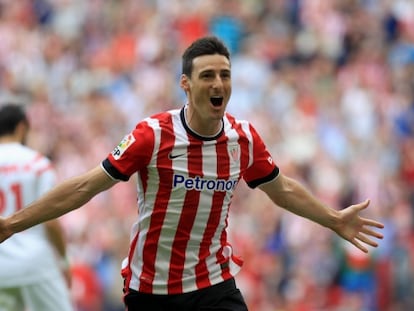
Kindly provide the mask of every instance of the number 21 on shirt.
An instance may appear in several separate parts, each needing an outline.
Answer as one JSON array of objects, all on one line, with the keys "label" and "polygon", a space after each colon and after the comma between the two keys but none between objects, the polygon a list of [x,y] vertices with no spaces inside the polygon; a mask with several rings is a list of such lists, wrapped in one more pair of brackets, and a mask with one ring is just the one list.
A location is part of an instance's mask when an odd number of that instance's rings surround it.
[{"label": "number 21 on shirt", "polygon": [[[14,207],[15,211],[22,209],[22,196],[21,185],[18,183],[14,183],[10,185],[9,189],[0,189],[0,215],[1,213],[2,215],[6,208],[7,204],[7,200],[11,199],[14,200],[15,205]],[[10,197],[9,198],[7,197],[7,193],[13,197],[8,196]]]}]

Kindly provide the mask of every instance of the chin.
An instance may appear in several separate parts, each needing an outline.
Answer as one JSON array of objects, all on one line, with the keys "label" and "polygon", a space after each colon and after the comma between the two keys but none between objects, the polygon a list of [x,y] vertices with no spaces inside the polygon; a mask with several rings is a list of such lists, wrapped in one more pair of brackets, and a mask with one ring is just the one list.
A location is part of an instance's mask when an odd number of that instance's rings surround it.
[{"label": "chin", "polygon": [[224,112],[226,111],[222,110],[216,110],[212,112],[214,113],[213,114],[212,118],[216,120],[221,120],[224,116]]}]

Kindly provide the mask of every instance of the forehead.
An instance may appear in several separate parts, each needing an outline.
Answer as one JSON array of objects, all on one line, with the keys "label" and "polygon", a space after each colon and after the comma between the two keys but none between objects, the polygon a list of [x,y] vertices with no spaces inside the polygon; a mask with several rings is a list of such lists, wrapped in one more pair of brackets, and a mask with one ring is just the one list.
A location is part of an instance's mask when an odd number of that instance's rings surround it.
[{"label": "forehead", "polygon": [[205,55],[199,56],[193,59],[193,73],[197,73],[208,70],[230,70],[230,61],[223,55],[218,54],[214,54],[212,55]]}]

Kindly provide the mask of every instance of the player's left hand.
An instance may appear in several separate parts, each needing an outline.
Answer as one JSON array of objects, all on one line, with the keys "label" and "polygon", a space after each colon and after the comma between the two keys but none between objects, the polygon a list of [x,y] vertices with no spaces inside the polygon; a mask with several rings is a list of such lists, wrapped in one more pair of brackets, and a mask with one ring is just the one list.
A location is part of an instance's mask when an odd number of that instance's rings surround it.
[{"label": "player's left hand", "polygon": [[340,211],[339,212],[339,221],[335,228],[332,228],[338,235],[350,242],[366,254],[368,251],[367,245],[377,248],[378,244],[373,238],[382,239],[383,235],[372,228],[377,228],[381,229],[385,227],[383,224],[377,221],[370,219],[361,217],[360,215],[361,211],[368,207],[370,201],[367,200],[358,204],[352,205]]}]

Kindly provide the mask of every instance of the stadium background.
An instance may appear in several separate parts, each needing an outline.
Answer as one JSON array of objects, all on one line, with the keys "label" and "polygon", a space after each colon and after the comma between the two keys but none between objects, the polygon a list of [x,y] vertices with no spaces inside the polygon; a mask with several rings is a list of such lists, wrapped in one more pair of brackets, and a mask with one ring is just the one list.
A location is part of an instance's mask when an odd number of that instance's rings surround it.
[{"label": "stadium background", "polygon": [[[179,0],[0,0],[0,101],[21,100],[28,104],[32,127],[29,144],[52,158],[60,180],[85,171],[100,162],[141,118],[158,111],[181,106],[185,96],[178,86],[181,52],[193,39],[206,34],[216,34],[228,44],[232,51],[233,94],[228,110],[237,116],[251,120],[265,139],[282,171],[304,182],[318,196],[336,208],[371,197],[369,215],[385,222],[385,237],[378,249],[366,255],[339,241],[327,230],[273,207],[259,191],[251,191],[242,184],[232,205],[231,238],[237,251],[245,258],[244,270],[238,277],[239,284],[252,311],[405,311],[414,309],[413,281],[414,131],[414,2],[410,0],[229,0],[223,1]],[[127,249],[130,225],[135,218],[135,188],[132,180],[94,198],[83,208],[61,218],[68,238],[68,253],[74,270],[72,292],[79,311],[122,311],[119,265]]]}]

